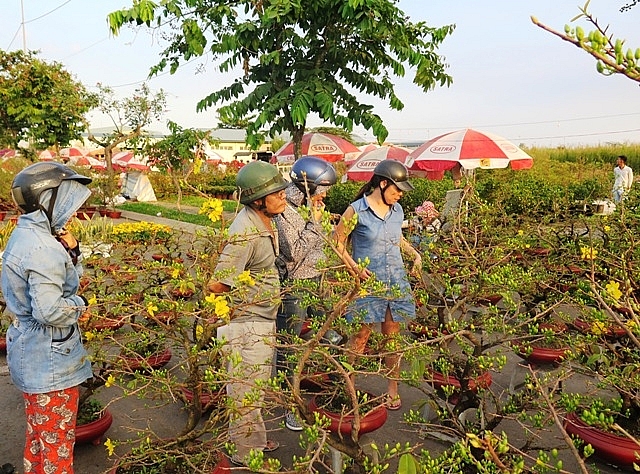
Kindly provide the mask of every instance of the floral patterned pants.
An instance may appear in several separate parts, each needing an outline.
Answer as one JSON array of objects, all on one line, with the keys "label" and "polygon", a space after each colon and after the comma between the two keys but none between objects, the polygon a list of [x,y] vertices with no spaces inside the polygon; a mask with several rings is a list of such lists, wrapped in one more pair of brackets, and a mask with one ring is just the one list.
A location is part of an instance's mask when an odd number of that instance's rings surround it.
[{"label": "floral patterned pants", "polygon": [[63,390],[40,394],[23,393],[27,423],[26,430],[26,443],[24,453],[24,474],[73,474],[73,450],[75,439],[75,431],[79,394],[79,387],[74,387]]}]

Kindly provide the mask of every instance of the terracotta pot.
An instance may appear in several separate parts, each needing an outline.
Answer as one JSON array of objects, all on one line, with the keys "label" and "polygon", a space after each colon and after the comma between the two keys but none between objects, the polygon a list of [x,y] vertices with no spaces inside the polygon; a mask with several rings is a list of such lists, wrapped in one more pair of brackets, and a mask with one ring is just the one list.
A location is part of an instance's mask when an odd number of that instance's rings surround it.
[{"label": "terracotta pot", "polygon": [[1,335],[0,336],[0,352],[6,352],[7,349],[6,336],[5,334]]},{"label": "terracotta pot", "polygon": [[126,317],[120,317],[116,318],[109,315],[95,315],[89,314],[88,318],[84,322],[81,318],[80,322],[83,329],[96,330],[94,331],[116,330],[124,326]]},{"label": "terracotta pot", "polygon": [[100,216],[105,217],[107,216],[108,210],[104,208],[99,208],[98,211],[100,215]]},{"label": "terracotta pot", "polygon": [[567,353],[571,351],[571,347],[555,348],[536,347],[533,343],[531,346],[531,353],[527,354],[528,351],[524,344],[514,343],[513,346],[515,353],[530,363],[539,364],[556,364],[562,361],[566,357]]},{"label": "terracotta pot", "polygon": [[[217,405],[222,402],[226,394],[226,390],[223,388],[213,393],[203,391],[200,396],[200,400],[202,407],[203,411],[209,410],[215,405]],[[191,390],[186,387],[182,387],[181,390],[187,400],[190,402],[193,400],[194,394]]]},{"label": "terracotta pot", "polygon": [[496,294],[492,295],[490,295],[481,297],[477,299],[478,304],[485,306],[492,305],[496,306],[495,305],[502,299],[502,295]]},{"label": "terracotta pot", "polygon": [[[454,386],[457,390],[461,388],[460,380],[453,375],[446,375],[436,371],[428,370],[431,377],[430,383],[432,383],[435,388],[440,388],[444,386]],[[485,371],[478,376],[469,380],[468,389],[476,393],[479,388],[488,388],[492,383],[492,377],[490,371]]]},{"label": "terracotta pot", "polygon": [[133,356],[122,356],[121,359],[129,370],[136,371],[134,370],[158,369],[164,366],[170,361],[172,354],[170,348],[167,348],[162,351],[145,358],[139,355]]},{"label": "terracotta pot", "polygon": [[121,211],[106,210],[105,216],[113,219],[117,219],[121,218]]},{"label": "terracotta pot", "polygon": [[186,299],[190,298],[194,295],[195,291],[191,289],[180,290],[179,288],[176,288],[171,290],[171,294],[174,298],[181,299]]},{"label": "terracotta pot", "polygon": [[448,331],[446,329],[442,329],[438,330],[438,328],[427,325],[414,320],[412,320],[408,323],[407,328],[408,330],[417,337],[422,338],[434,338],[444,334],[448,334]]},{"label": "terracotta pot", "polygon": [[4,220],[6,216],[6,212],[4,211],[0,211],[0,221],[3,221]]},{"label": "terracotta pot", "polygon": [[596,456],[606,461],[618,466],[630,467],[639,461],[637,455],[640,455],[640,446],[635,442],[627,437],[619,436],[589,425],[585,423],[574,413],[569,413],[564,420],[564,427],[568,434],[581,438],[587,444],[591,444],[595,451]]},{"label": "terracotta pot", "polygon": [[[318,407],[317,400],[318,394],[310,400],[308,407],[310,411],[325,416],[330,420],[330,424],[328,428],[331,432],[347,435],[351,434],[354,415],[344,415],[340,413],[330,411],[323,407]],[[360,427],[359,434],[363,434],[374,431],[381,427],[387,421],[387,410],[382,404],[372,410],[360,419]],[[372,394],[370,398],[376,398]]]},{"label": "terracotta pot", "polygon": [[17,224],[18,220],[18,217],[16,216],[11,216],[13,217],[9,217],[11,218],[9,219],[12,224]]},{"label": "terracotta pot", "polygon": [[535,248],[533,248],[527,249],[527,252],[532,255],[541,256],[547,256],[551,253],[551,249],[547,248],[539,247]]},{"label": "terracotta pot", "polygon": [[[626,336],[627,334],[624,328],[620,327],[613,323],[606,324],[604,323],[604,336],[615,339]],[[573,320],[573,325],[581,332],[585,334],[594,334],[592,324],[586,321],[579,319]]]},{"label": "terracotta pot", "polygon": [[76,215],[76,217],[80,220],[90,220],[93,216],[95,212],[96,211],[83,210],[79,210]]},{"label": "terracotta pot", "polygon": [[319,372],[321,373],[316,373],[303,375],[300,381],[300,389],[310,392],[320,392],[324,390],[332,383],[328,373],[324,372]]},{"label": "terracotta pot", "polygon": [[113,421],[112,414],[107,410],[105,410],[100,418],[92,422],[82,425],[77,425],[75,430],[76,436],[76,444],[90,443],[96,446],[100,445],[102,441],[102,436],[110,427]]}]

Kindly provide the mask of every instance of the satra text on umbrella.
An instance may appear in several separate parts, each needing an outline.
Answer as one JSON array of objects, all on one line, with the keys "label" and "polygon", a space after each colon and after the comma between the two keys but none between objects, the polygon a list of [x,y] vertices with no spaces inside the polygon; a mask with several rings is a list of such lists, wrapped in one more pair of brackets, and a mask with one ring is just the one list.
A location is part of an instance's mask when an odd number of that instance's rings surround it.
[{"label": "satra text on umbrella", "polygon": [[431,173],[435,176],[441,175],[440,173],[453,168],[458,164],[463,168],[468,170],[480,168],[485,169],[505,168],[509,166],[515,170],[532,168],[533,162],[532,157],[506,139],[495,134],[468,129],[463,129],[441,135],[428,141],[409,154],[406,163],[409,170],[420,171]]},{"label": "satra text on umbrella", "polygon": [[[302,147],[301,156],[308,155],[316,156],[330,162],[335,162],[347,159],[352,159],[360,155],[361,151],[354,145],[345,139],[335,135],[317,132],[310,132],[304,134],[302,138]],[[274,155],[279,163],[291,163],[295,160],[294,149],[294,142],[290,141],[277,151]]]},{"label": "satra text on umbrella", "polygon": [[347,178],[354,181],[367,181],[371,179],[375,167],[382,161],[388,159],[392,159],[405,164],[406,159],[410,152],[408,148],[392,146],[382,146],[363,153],[351,166],[347,171]]}]

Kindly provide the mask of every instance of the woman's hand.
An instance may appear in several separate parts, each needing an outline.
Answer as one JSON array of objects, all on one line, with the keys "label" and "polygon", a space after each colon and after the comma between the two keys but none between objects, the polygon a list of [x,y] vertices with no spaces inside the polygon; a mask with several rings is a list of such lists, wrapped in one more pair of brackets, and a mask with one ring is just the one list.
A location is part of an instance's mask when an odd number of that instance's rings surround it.
[{"label": "woman's hand", "polygon": [[420,278],[422,274],[422,259],[421,257],[418,253],[414,259],[412,267],[410,271],[411,275],[417,278]]}]

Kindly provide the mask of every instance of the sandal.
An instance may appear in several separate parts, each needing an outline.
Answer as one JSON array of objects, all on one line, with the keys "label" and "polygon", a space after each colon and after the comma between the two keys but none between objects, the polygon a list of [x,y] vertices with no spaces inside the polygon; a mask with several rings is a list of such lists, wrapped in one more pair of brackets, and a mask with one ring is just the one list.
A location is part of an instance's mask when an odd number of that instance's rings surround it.
[{"label": "sandal", "polygon": [[384,402],[385,407],[389,410],[395,411],[400,409],[402,407],[402,403],[401,399],[399,395],[392,397],[388,394],[385,394],[385,404]]},{"label": "sandal", "polygon": [[277,441],[269,440],[267,440],[266,445],[263,449],[263,452],[270,452],[274,451],[278,449],[280,445]]}]

